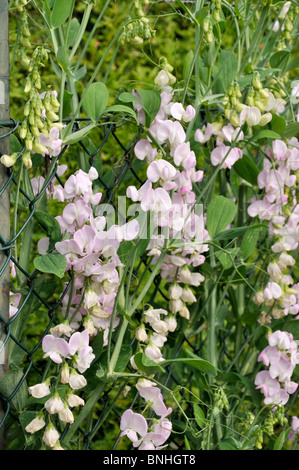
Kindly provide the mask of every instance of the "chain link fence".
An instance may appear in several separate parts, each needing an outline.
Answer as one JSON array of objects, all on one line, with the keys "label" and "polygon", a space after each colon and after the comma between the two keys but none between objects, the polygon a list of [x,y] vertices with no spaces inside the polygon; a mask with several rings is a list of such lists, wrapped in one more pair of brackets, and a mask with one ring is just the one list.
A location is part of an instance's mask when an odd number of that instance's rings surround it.
[{"label": "chain link fence", "polygon": [[[31,245],[32,250],[36,249],[37,235],[41,236],[43,227],[38,224],[35,217],[40,202],[55,179],[63,186],[61,179],[57,173],[59,163],[68,149],[64,147],[54,167],[41,190],[33,196],[27,192],[29,188],[21,185],[17,166],[7,171],[7,177],[0,190],[1,208],[10,211],[3,199],[8,191],[11,198],[11,237],[4,238],[2,227],[0,240],[2,259],[0,273],[0,278],[15,272],[10,289],[21,293],[21,298],[16,313],[9,317],[8,292],[6,292],[6,303],[0,304],[0,322],[2,334],[1,343],[1,356],[3,371],[0,385],[2,445],[5,449],[5,438],[8,442],[16,438],[15,434],[16,424],[20,423],[20,416],[29,384],[37,383],[45,378],[46,364],[42,357],[41,345],[44,337],[55,324],[59,323],[59,311],[72,283],[71,272],[68,272],[68,281],[63,285],[58,283],[52,278],[31,267],[30,261],[26,269],[17,255],[16,246],[26,242],[26,228],[35,229]],[[105,153],[105,146],[113,153],[116,164],[109,172],[108,184],[105,179],[105,171],[98,179],[98,185],[102,188],[103,196],[101,203],[114,204],[116,195],[121,185],[126,188],[126,178],[142,183],[142,179],[134,167],[134,146],[140,135],[139,131],[127,144],[119,134],[125,128],[126,118],[119,123],[101,122],[101,141],[97,148],[93,144],[91,152],[83,139],[76,146],[76,151],[83,152],[85,161],[91,166]],[[85,449],[93,449],[93,441],[98,443],[101,438],[97,432],[110,414],[115,415],[118,426],[124,404],[129,402],[132,408],[138,399],[138,393],[133,394],[133,388],[128,394],[128,380],[118,387],[114,384],[109,384],[96,408],[94,421],[87,430],[79,427],[81,438],[80,446]],[[196,342],[192,345],[182,331],[169,339],[170,346],[175,358],[186,344],[190,348],[197,354],[201,343],[199,334]],[[160,305],[161,299],[167,302],[167,297],[161,286],[162,278],[157,274],[150,293],[149,304]],[[22,123],[11,118],[8,122],[2,123],[3,134],[0,139],[8,139],[14,136],[14,141]],[[170,365],[163,380],[165,386],[182,385],[180,378]],[[145,252],[136,265],[133,276],[137,277],[143,269],[152,270]],[[118,449],[120,435],[111,444],[112,449]],[[77,131],[83,120],[77,119],[74,124],[73,131]],[[192,383],[193,371],[189,375],[184,386]],[[173,439],[172,447],[176,448],[181,445],[180,440],[176,443]],[[64,430],[65,434],[69,428],[68,424]],[[112,163],[108,160],[107,167]]]}]

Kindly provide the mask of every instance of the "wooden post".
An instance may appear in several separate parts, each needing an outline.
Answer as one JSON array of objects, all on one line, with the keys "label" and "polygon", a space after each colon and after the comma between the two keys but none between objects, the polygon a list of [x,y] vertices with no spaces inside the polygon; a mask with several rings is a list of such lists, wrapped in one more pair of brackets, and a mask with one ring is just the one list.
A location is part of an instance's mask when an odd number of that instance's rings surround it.
[{"label": "wooden post", "polygon": [[[1,127],[1,123],[9,122],[10,116],[9,87],[9,29],[8,6],[8,0],[0,0],[0,155],[6,154],[10,154],[10,141],[9,137],[1,138],[7,131],[7,127]],[[7,243],[10,236],[10,192],[8,187],[0,197],[0,235],[2,240]],[[9,319],[9,291],[10,271],[9,264],[0,277],[0,315],[5,321]],[[4,348],[0,353],[0,380],[7,371],[8,365],[8,341]],[[7,181],[8,175],[7,169],[0,163],[0,192]],[[0,430],[0,450],[5,450],[5,423]],[[0,270],[7,260],[7,255],[6,251],[0,250]],[[0,340],[4,343],[6,335],[5,325],[0,321]],[[5,412],[0,402],[0,423],[2,422]],[[0,249],[2,245],[0,241]]]}]

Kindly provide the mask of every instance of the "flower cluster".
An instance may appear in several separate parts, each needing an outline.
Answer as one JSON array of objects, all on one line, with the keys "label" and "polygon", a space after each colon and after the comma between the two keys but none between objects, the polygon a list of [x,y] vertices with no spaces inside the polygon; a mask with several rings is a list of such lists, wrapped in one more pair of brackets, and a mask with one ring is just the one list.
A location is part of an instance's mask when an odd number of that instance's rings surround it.
[{"label": "flower cluster", "polygon": [[291,380],[294,369],[299,362],[299,356],[297,344],[293,339],[292,334],[283,331],[277,330],[269,336],[268,340],[269,344],[258,356],[258,361],[262,362],[265,366],[270,367],[265,371],[261,371],[256,375],[255,382],[256,388],[261,390],[264,395],[264,401],[265,405],[274,405],[283,406],[289,401],[289,396],[296,391],[298,384]]},{"label": "flower cluster", "polygon": [[[186,304],[195,302],[196,298],[192,290],[192,286],[199,286],[205,279],[201,273],[193,271],[205,261],[204,252],[208,251],[209,234],[205,228],[204,214],[198,211],[193,185],[196,182],[202,182],[204,171],[196,169],[196,156],[187,139],[184,124],[190,122],[195,116],[195,110],[190,104],[185,108],[182,103],[173,101],[174,94],[171,87],[176,80],[166,66],[157,75],[154,83],[160,88],[161,103],[159,111],[148,129],[147,137],[138,141],[134,149],[136,157],[147,162],[147,181],[138,189],[134,186],[127,187],[127,197],[140,205],[142,211],[150,214],[154,230],[147,248],[147,254],[151,259],[152,264],[156,263],[166,246],[166,253],[161,266],[161,275],[169,284],[169,306],[170,316],[164,309],[150,309],[144,312],[141,326],[137,333],[139,340],[148,343],[145,352],[151,359],[158,361],[163,360],[160,349],[166,340],[167,331],[174,331],[176,327],[176,313],[189,320],[190,313]],[[138,113],[138,118],[141,124],[145,124],[145,113],[140,104],[134,104]],[[148,336],[144,326],[145,322],[154,330]],[[141,102],[140,96],[136,94]]]},{"label": "flower cluster", "polygon": [[[134,220],[121,226],[115,225],[107,228],[106,219],[103,215],[93,215],[100,212],[99,203],[103,194],[99,192],[94,194],[92,182],[99,176],[95,168],[91,168],[88,174],[80,170],[69,177],[63,188],[60,184],[54,185],[53,198],[63,202],[67,202],[61,215],[56,217],[61,229],[63,240],[55,244],[55,250],[67,259],[67,269],[72,270],[74,277],[73,289],[63,298],[63,312],[72,327],[77,329],[84,316],[84,325],[92,336],[99,331],[104,331],[104,344],[107,340],[116,295],[119,285],[119,279],[118,268],[122,265],[117,253],[121,241],[134,239],[138,234],[138,222]],[[115,316],[113,328],[117,326],[119,319]],[[94,212],[93,205],[97,206]]]},{"label": "flower cluster", "polygon": [[[267,269],[270,279],[266,286],[255,295],[255,302],[260,305],[265,304],[271,311],[272,318],[279,318],[289,314],[297,315],[299,311],[299,287],[292,278],[290,270],[295,263],[292,253],[298,248],[299,208],[296,198],[296,173],[299,168],[299,144],[297,138],[292,138],[287,143],[281,140],[274,140],[271,148],[267,148],[267,156],[264,160],[263,169],[258,176],[258,187],[265,192],[262,198],[252,198],[247,213],[252,217],[257,217],[262,221],[267,221],[269,225],[269,234],[273,240],[271,247],[272,254]],[[271,322],[271,317],[264,311],[261,322]]]},{"label": "flower cluster", "polygon": [[[52,421],[53,415],[57,415],[61,422],[70,424],[74,422],[74,416],[71,408],[84,405],[84,400],[74,392],[81,389],[86,386],[87,382],[83,374],[89,367],[95,357],[92,348],[89,344],[89,335],[87,330],[80,332],[74,332],[71,327],[64,323],[57,325],[51,329],[49,334],[44,337],[42,343],[42,348],[44,352],[44,358],[48,357],[55,363],[61,365],[59,376],[51,381],[50,377],[43,382],[29,387],[29,393],[35,398],[40,398],[49,397],[45,403],[42,410],[39,411],[36,416],[25,428],[26,432],[32,434],[46,427],[43,436],[43,441],[46,446],[55,449],[60,448],[59,438],[61,436]],[[59,383],[63,386],[59,388]]]},{"label": "flower cluster", "polygon": [[[30,83],[35,79],[30,76],[24,91],[29,94],[29,98],[24,108],[24,119],[20,127],[19,132],[20,138],[25,142],[25,149],[22,155],[22,161],[25,167],[29,169],[32,167],[32,155],[36,153],[45,156],[57,156],[61,153],[63,141],[60,137],[60,132],[63,126],[62,123],[58,122],[59,118],[57,114],[60,104],[57,99],[57,91],[37,93],[37,87],[36,82]],[[16,162],[20,154],[17,152],[10,155],[2,155],[1,162],[5,167],[12,167]]]},{"label": "flower cluster", "polygon": [[142,378],[137,385],[140,396],[146,401],[146,406],[151,408],[155,413],[156,417],[152,419],[151,425],[149,428],[147,421],[142,414],[133,412],[130,408],[123,413],[120,423],[121,436],[127,436],[131,441],[134,448],[138,447],[138,450],[161,450],[166,446],[165,443],[171,434],[172,424],[167,417],[171,414],[172,409],[165,406],[162,394],[159,388],[157,388],[153,382]]}]

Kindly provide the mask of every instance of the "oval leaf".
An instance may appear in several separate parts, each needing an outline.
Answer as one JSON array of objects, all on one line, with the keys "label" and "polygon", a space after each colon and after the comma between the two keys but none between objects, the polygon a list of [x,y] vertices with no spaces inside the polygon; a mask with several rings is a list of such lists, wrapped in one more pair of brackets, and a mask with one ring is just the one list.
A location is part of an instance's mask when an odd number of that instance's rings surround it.
[{"label": "oval leaf", "polygon": [[88,89],[83,99],[82,105],[84,110],[88,117],[94,121],[98,121],[98,120],[105,110],[108,104],[109,94],[107,89],[104,83],[98,82],[92,84]]},{"label": "oval leaf", "polygon": [[207,213],[207,229],[210,236],[212,238],[217,234],[221,232],[227,228],[234,218],[237,210],[235,203],[230,199],[226,198],[222,196],[218,196],[210,203]]},{"label": "oval leaf", "polygon": [[39,256],[34,259],[34,264],[35,268],[42,272],[54,274],[61,278],[63,277],[67,266],[67,262],[64,256],[58,253],[50,253],[46,255]]},{"label": "oval leaf", "polygon": [[51,24],[53,28],[56,28],[62,24],[67,20],[70,15],[72,11],[73,0],[55,0],[51,16]]}]

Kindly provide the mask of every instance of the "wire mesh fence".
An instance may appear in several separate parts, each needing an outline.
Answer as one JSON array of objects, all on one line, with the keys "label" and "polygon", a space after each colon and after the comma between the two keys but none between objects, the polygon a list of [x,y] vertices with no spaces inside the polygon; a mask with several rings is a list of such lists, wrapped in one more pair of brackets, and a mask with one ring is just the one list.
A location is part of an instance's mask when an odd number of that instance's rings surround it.
[{"label": "wire mesh fence", "polygon": [[[8,303],[0,306],[0,321],[2,334],[1,343],[1,356],[4,368],[2,376],[0,398],[2,411],[0,425],[2,436],[2,444],[5,448],[5,434],[12,442],[16,437],[14,433],[15,424],[20,423],[20,414],[27,392],[29,384],[39,382],[45,378],[46,370],[41,348],[43,339],[54,325],[59,322],[59,310],[62,306],[65,296],[69,293],[72,282],[72,271],[67,272],[68,279],[63,286],[33,267],[27,261],[27,270],[17,254],[16,245],[27,243],[26,238],[26,230],[32,223],[36,236],[43,227],[37,223],[35,216],[42,198],[46,197],[46,193],[55,180],[63,184],[57,172],[60,160],[68,149],[64,147],[54,166],[48,175],[43,186],[34,195],[27,187],[20,185],[19,171],[17,166],[7,171],[7,178],[0,191],[2,206],[5,193],[9,191],[11,199],[11,234],[9,238],[2,237],[3,229],[0,236],[2,259],[0,277],[10,273],[12,284],[9,289],[10,293],[16,288],[21,294],[21,299],[14,315],[10,316]],[[93,146],[91,152],[85,141],[80,141],[77,148],[83,151],[85,160],[92,166],[106,146],[113,149],[117,164],[109,173],[109,183],[105,182],[105,171],[97,180],[103,192],[102,203],[114,204],[117,192],[127,176],[141,184],[142,180],[134,168],[134,146],[139,136],[139,131],[128,143],[124,143],[119,133],[126,123],[125,119],[120,124],[102,121],[101,142],[97,147]],[[87,429],[79,427],[82,449],[93,449],[93,441],[99,441],[98,431],[111,412],[119,420],[122,406],[118,407],[118,401],[123,402],[129,379],[118,388],[114,383],[108,384],[97,407],[93,421]],[[182,331],[170,338],[173,357],[177,356],[185,344],[196,353],[200,351],[202,343],[199,334],[197,340],[191,343]],[[150,293],[149,303],[153,305],[160,302],[157,296],[167,301],[167,297],[161,286],[162,279],[159,274],[154,279],[153,286]],[[22,123],[11,118],[8,122],[2,123],[3,134],[1,139],[10,139],[15,138]],[[169,366],[163,380],[165,386],[182,384],[174,369]],[[145,252],[136,265],[133,276],[137,277],[144,267],[150,274],[152,270]],[[130,406],[133,407],[138,399],[138,393],[127,396],[126,401],[131,400]],[[111,444],[111,449],[117,449],[120,437],[120,433]],[[190,371],[183,387],[192,382],[194,372]],[[73,132],[77,131],[83,119],[74,121]],[[172,446],[177,449],[181,444],[173,439]],[[66,425],[60,440],[71,426]],[[36,246],[36,240],[31,241],[30,249]],[[27,442],[23,442],[24,450]],[[128,370],[132,370],[129,363]]]}]

